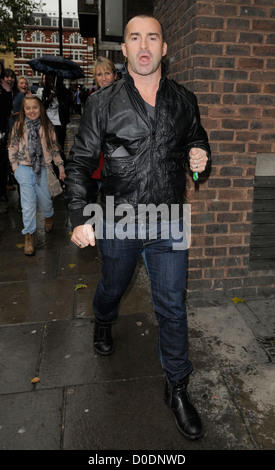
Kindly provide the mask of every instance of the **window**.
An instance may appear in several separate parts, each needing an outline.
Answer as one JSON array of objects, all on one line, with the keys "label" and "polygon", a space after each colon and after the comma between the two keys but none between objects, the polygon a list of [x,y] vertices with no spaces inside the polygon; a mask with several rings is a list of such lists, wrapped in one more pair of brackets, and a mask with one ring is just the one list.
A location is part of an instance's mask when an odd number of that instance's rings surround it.
[{"label": "window", "polygon": [[43,54],[43,50],[41,49],[35,48],[32,53],[33,58],[38,58],[42,56]]},{"label": "window", "polygon": [[45,26],[51,26],[51,18],[47,17],[43,18],[42,19],[42,25]]},{"label": "window", "polygon": [[107,41],[120,42],[123,38],[123,0],[102,0],[102,37],[103,41]]},{"label": "window", "polygon": [[20,48],[20,58],[24,59],[28,59],[28,60],[32,58],[34,58],[34,56],[32,52],[32,48],[30,48],[26,47],[28,48]]},{"label": "window", "polygon": [[70,43],[73,44],[82,44],[82,38],[80,34],[76,33],[75,33],[70,36]]},{"label": "window", "polygon": [[72,53],[72,59],[76,61],[82,61],[83,59],[82,51],[73,50]]},{"label": "window", "polygon": [[63,26],[66,27],[72,27],[72,19],[70,18],[63,18]]},{"label": "window", "polygon": [[52,34],[51,39],[52,37],[52,42],[55,43],[59,43],[59,32],[56,32]]},{"label": "window", "polygon": [[26,65],[21,65],[23,64],[19,65],[19,74],[17,75],[22,76],[26,76],[27,74],[27,69]]},{"label": "window", "polygon": [[31,37],[32,42],[45,42],[45,38],[44,34],[39,31],[37,31],[33,33]]}]

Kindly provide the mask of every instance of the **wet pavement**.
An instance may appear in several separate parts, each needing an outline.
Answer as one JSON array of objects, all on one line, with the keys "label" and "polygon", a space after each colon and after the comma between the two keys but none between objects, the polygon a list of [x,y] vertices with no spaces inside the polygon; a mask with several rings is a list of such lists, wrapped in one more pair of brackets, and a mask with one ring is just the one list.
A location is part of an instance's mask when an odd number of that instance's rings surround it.
[{"label": "wet pavement", "polygon": [[36,253],[34,257],[26,257],[23,252],[22,219],[18,206],[17,190],[9,192],[9,204],[7,210],[0,208],[0,375],[0,450],[79,450],[100,453],[117,450],[184,453],[190,451],[227,451],[231,450],[256,451],[275,449],[275,425],[274,414],[275,390],[275,298],[235,299],[226,303],[188,302],[190,354],[194,367],[189,387],[191,397],[201,415],[204,426],[204,437],[198,441],[189,442],[177,431],[172,413],[164,404],[164,376],[159,364],[157,352],[157,326],[152,308],[150,290],[144,266],[140,263],[130,286],[122,302],[119,317],[113,328],[116,347],[114,355],[106,357],[95,355],[92,344],[94,322],[92,299],[100,274],[100,255],[97,248],[80,249],[70,242],[71,227],[62,195],[55,199],[54,232],[45,234],[43,217],[38,213],[38,228],[35,239]]}]

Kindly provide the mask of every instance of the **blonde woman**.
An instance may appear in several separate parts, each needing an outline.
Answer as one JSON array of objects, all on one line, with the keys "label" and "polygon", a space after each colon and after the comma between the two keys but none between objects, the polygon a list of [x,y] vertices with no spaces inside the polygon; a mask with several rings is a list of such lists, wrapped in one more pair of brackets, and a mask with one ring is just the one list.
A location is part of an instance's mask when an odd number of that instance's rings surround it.
[{"label": "blonde woman", "polygon": [[[109,85],[116,80],[116,69],[114,63],[110,60],[104,57],[98,57],[94,64],[94,73],[96,84],[98,88],[102,88]],[[94,171],[92,178],[97,180],[100,187],[101,176],[101,172],[104,162],[104,158],[102,153],[101,153],[99,166],[97,170]],[[95,202],[97,201],[92,201]]]},{"label": "blonde woman", "polygon": [[104,57],[98,57],[95,62],[94,65],[94,74],[97,86],[100,88],[107,86],[112,82],[114,82],[116,78],[116,69],[114,63],[110,60]]}]

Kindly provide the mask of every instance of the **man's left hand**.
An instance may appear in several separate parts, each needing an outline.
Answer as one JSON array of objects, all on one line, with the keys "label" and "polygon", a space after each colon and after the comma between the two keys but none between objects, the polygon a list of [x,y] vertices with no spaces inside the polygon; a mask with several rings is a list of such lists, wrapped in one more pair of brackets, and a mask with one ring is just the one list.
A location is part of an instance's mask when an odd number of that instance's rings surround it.
[{"label": "man's left hand", "polygon": [[207,163],[208,160],[206,151],[202,149],[198,148],[192,148],[189,153],[190,163],[190,168],[192,172],[196,172],[200,173],[204,171],[206,167]]}]

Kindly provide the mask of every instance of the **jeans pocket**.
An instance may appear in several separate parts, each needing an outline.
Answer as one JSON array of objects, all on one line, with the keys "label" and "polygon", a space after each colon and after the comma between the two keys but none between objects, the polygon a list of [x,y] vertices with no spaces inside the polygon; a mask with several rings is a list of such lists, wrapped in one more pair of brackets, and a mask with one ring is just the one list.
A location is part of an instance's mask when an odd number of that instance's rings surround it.
[{"label": "jeans pocket", "polygon": [[19,172],[20,174],[21,165],[19,164],[14,173],[14,175],[15,179],[19,182],[18,178]]}]

